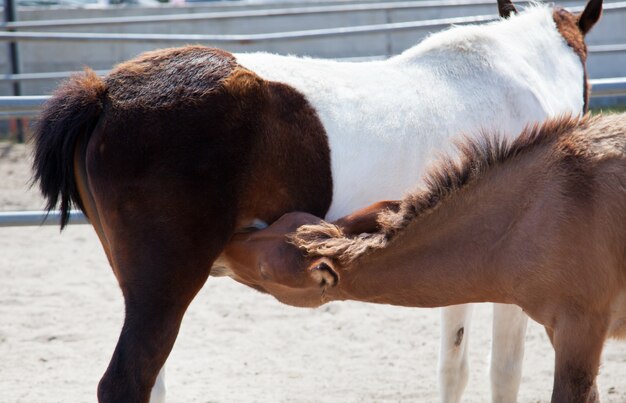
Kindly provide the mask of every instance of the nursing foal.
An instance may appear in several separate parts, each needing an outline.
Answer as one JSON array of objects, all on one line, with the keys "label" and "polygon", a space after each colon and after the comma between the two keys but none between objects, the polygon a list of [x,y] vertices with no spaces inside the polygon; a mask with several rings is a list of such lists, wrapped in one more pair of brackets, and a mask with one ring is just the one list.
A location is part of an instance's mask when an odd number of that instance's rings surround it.
[{"label": "nursing foal", "polygon": [[[175,341],[185,310],[208,277],[229,272],[219,256],[232,234],[263,222],[270,223],[289,211],[305,211],[331,220],[386,197],[398,198],[418,180],[433,154],[446,148],[450,137],[462,130],[472,130],[489,122],[490,127],[514,136],[526,123],[562,113],[578,114],[585,109],[588,100],[584,36],[600,18],[602,0],[591,0],[580,15],[543,5],[532,6],[518,14],[509,0],[498,0],[501,20],[487,24],[457,27],[433,35],[402,54],[384,61],[350,63],[258,53],[234,55],[218,49],[194,46],[148,52],[115,67],[105,78],[88,72],[63,83],[42,111],[36,135],[35,175],[51,209],[60,203],[64,224],[72,202],[84,210],[97,233],[124,295],[126,315],[117,346],[97,391],[101,402],[140,401],[164,401],[162,368]],[[492,376],[495,401],[516,400],[526,319],[516,307],[498,307],[496,313]],[[444,312],[441,364],[441,399],[447,403],[459,400],[467,379],[466,338],[457,343],[459,329],[467,327],[469,309],[462,307]]]},{"label": "nursing foal", "polygon": [[[301,306],[316,306],[332,300],[354,300],[414,307],[438,307],[476,302],[490,302],[519,305],[530,317],[545,326],[556,353],[553,402],[599,402],[599,395],[594,385],[604,341],[607,337],[626,337],[626,114],[616,116],[555,120],[525,130],[518,139],[510,143],[503,138],[486,136],[479,140],[459,142],[461,161],[446,159],[426,177],[427,187],[409,195],[401,201],[380,203],[330,224],[306,213],[289,213],[264,231],[235,237],[226,252],[238,280],[272,294],[285,303]],[[285,241],[287,233],[287,237],[308,256]]]}]

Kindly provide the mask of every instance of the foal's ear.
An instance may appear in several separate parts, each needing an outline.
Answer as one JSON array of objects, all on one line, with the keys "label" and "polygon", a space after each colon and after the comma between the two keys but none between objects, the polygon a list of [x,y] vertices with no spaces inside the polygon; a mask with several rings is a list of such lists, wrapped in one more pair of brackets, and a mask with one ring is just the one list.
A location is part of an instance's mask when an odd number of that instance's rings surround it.
[{"label": "foal's ear", "polygon": [[511,0],[497,0],[498,10],[500,17],[505,18],[511,17],[509,16],[518,12],[517,11]]},{"label": "foal's ear", "polygon": [[313,279],[319,286],[324,287],[328,286],[332,287],[336,285],[339,280],[339,276],[334,263],[332,260],[325,257],[323,257],[314,261],[309,265],[308,270],[309,273]]},{"label": "foal's ear", "polygon": [[590,0],[587,4],[583,12],[579,17],[578,26],[583,35],[587,34],[597,22],[600,18],[602,13],[602,0]]}]

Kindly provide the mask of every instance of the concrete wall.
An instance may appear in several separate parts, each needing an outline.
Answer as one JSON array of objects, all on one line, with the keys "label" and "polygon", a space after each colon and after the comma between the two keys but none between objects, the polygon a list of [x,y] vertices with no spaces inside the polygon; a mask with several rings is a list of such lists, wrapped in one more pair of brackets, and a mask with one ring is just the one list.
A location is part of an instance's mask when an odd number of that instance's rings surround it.
[{"label": "concrete wall", "polygon": [[[404,10],[345,12],[341,13],[247,18],[233,18],[205,21],[159,23],[48,29],[52,32],[164,33],[173,34],[239,34],[292,31],[338,27],[356,26],[463,16],[496,14],[495,0],[462,6],[428,7]],[[230,44],[222,47],[232,52],[253,51],[264,51],[333,58],[387,55],[396,54],[418,42],[430,33],[431,29],[418,28],[410,31],[348,35],[325,38],[295,39],[261,43],[243,44]],[[147,50],[173,45],[154,43],[126,43],[21,42],[20,47],[22,72],[46,72],[79,70],[86,66],[102,70],[108,69],[114,64],[132,57]],[[237,3],[210,3],[205,5],[186,7],[161,6],[148,8],[122,7],[102,9],[21,9],[19,15],[19,20],[39,20],[204,12],[267,8],[268,5],[250,5],[245,7]],[[606,10],[600,23],[588,37],[588,44],[613,44],[626,43],[626,9]],[[626,76],[626,52],[618,53],[591,55],[589,59],[590,76],[594,78]],[[38,81],[23,83],[23,94],[48,94],[57,84],[53,81]],[[299,3],[298,6],[349,4],[345,2],[334,2]],[[0,53],[0,71],[8,72],[8,64],[4,53]],[[7,83],[0,85],[0,95],[10,95],[11,89]],[[569,2],[564,5],[582,5],[584,2]],[[285,5],[272,4],[274,9]]]}]

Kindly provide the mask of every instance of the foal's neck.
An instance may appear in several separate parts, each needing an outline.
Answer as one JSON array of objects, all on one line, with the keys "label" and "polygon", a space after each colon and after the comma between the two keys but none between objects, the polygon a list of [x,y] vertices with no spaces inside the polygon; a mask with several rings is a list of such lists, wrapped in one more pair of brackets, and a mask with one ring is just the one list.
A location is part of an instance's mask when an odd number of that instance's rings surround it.
[{"label": "foal's neck", "polygon": [[[541,243],[529,229],[557,211],[544,211],[546,204],[559,189],[550,189],[550,179],[547,174],[546,147],[542,146],[490,168],[480,177],[448,196],[430,211],[415,218],[383,248],[374,251],[355,261],[342,272],[338,288],[328,297],[418,307],[435,307],[474,302],[493,302],[512,303],[511,297],[515,286],[516,264],[530,257],[524,256],[525,247],[520,242]],[[516,258],[510,254],[520,254]]]}]

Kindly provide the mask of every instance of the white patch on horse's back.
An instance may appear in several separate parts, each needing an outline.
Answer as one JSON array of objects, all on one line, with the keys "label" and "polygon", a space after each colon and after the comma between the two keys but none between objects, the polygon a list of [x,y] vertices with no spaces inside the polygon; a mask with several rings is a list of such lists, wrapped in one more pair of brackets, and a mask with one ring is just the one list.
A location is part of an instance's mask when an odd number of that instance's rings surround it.
[{"label": "white patch on horse's back", "polygon": [[450,138],[462,133],[474,133],[481,129],[501,131],[510,135],[517,135],[525,124],[563,113],[579,114],[583,106],[583,69],[580,61],[558,32],[552,17],[552,10],[544,6],[536,6],[507,20],[476,26],[457,27],[432,35],[420,44],[389,60],[363,63],[351,63],[259,53],[234,55],[239,63],[265,79],[286,83],[302,93],[316,110],[326,130],[330,144],[333,182],[333,201],[326,218],[332,220],[378,200],[399,198],[418,183],[426,168],[440,152],[450,152]]}]

